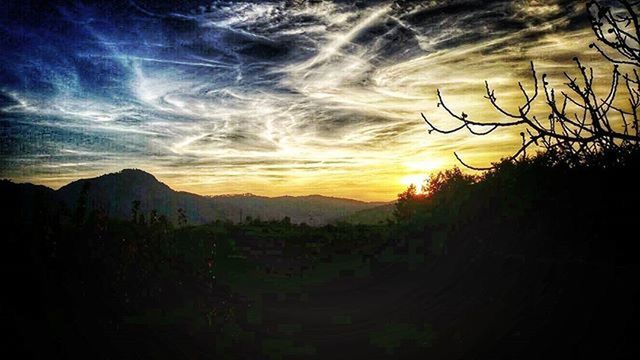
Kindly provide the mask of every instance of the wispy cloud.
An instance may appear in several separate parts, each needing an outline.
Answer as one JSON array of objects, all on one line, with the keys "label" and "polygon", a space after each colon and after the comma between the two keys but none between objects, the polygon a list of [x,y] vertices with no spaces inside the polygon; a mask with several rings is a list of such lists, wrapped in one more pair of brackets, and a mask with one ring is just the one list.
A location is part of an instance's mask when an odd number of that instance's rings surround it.
[{"label": "wispy cloud", "polygon": [[528,78],[529,60],[535,60],[542,70],[554,74],[570,69],[570,59],[578,54],[599,67],[598,58],[588,52],[589,33],[577,1],[456,1],[446,2],[373,2],[368,6],[339,2],[240,2],[216,1],[199,6],[142,5],[128,0],[108,6],[50,4],[48,9],[10,7],[8,13],[19,10],[33,16],[1,22],[0,31],[6,39],[0,74],[2,136],[7,145],[3,145],[0,160],[0,176],[58,186],[73,178],[98,174],[124,167],[139,167],[153,172],[176,188],[203,193],[252,192],[271,195],[317,193],[389,201],[405,186],[402,179],[453,165],[452,150],[461,150],[471,161],[486,163],[510,152],[520,141],[511,131],[489,137],[428,135],[419,115],[421,111],[446,126],[450,121],[436,106],[435,89],[441,88],[454,107],[479,117],[495,116],[482,98],[483,80],[490,79],[508,106],[519,100],[515,81]]}]

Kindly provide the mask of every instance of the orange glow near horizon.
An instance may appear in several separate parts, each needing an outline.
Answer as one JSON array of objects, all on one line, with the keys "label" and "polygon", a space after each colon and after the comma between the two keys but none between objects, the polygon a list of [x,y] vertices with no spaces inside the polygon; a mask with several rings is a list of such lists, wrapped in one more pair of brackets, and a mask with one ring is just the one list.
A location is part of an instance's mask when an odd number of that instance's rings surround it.
[{"label": "orange glow near horizon", "polygon": [[[50,100],[33,99],[18,90],[4,93],[16,103],[0,114],[38,120],[44,129],[72,129],[75,134],[96,133],[96,139],[52,143],[50,153],[40,150],[25,155],[13,154],[2,166],[0,176],[18,182],[30,182],[57,188],[75,180],[131,168],[146,170],[174,189],[206,195],[246,193],[268,196],[317,194],[371,201],[392,201],[412,183],[419,189],[430,174],[459,165],[453,155],[455,150],[467,163],[483,167],[513,153],[520,145],[519,129],[508,129],[485,136],[474,136],[461,131],[450,135],[429,134],[420,113],[445,130],[459,125],[437,106],[436,90],[440,88],[449,107],[458,113],[464,112],[476,120],[501,120],[485,98],[484,81],[488,80],[502,106],[513,111],[523,100],[517,84],[520,80],[528,90],[532,86],[529,61],[534,61],[538,74],[548,73],[552,85],[562,89],[563,72],[575,73],[574,56],[595,69],[596,81],[605,93],[612,67],[588,47],[593,37],[588,25],[568,26],[568,16],[585,10],[578,6],[563,8],[553,2],[522,2],[505,5],[511,20],[527,25],[509,31],[493,26],[477,40],[470,40],[461,35],[480,30],[453,22],[429,28],[424,24],[410,25],[395,5],[374,5],[361,9],[338,3],[309,4],[305,7],[274,9],[274,4],[256,4],[244,19],[235,13],[193,15],[201,35],[214,37],[223,25],[233,29],[252,19],[266,25],[270,16],[317,19],[300,48],[293,45],[289,59],[259,63],[243,72],[237,69],[241,64],[219,62],[194,56],[183,58],[154,58],[154,47],[147,58],[115,51],[105,56],[122,67],[128,77],[119,82],[133,99],[125,105],[61,90]],[[390,26],[413,34],[407,44],[377,36],[369,40],[366,31]],[[264,38],[300,36],[293,29],[283,33],[260,35]],[[546,111],[543,95],[535,105]],[[34,130],[36,141],[50,139]],[[386,50],[393,45],[408,51]],[[224,78],[212,80],[218,74],[226,74]],[[264,86],[263,77],[273,82]]]},{"label": "orange glow near horizon", "polygon": [[415,174],[413,175],[408,175],[402,178],[401,183],[403,186],[408,187],[412,185],[415,186],[417,194],[423,194],[423,188],[428,184],[429,176],[421,174]]}]

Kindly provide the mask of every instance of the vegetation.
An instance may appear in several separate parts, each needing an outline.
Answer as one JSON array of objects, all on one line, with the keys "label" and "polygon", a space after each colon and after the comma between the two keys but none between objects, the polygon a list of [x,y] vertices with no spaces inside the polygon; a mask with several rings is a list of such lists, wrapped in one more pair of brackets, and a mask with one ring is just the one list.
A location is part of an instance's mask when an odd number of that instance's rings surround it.
[{"label": "vegetation", "polygon": [[[14,331],[9,343],[33,357],[160,358],[325,358],[337,354],[345,358],[512,358],[583,357],[636,358],[637,301],[638,251],[635,226],[640,198],[636,175],[640,167],[640,156],[633,121],[622,134],[608,127],[603,109],[614,109],[610,103],[585,105],[586,117],[575,125],[557,107],[549,89],[550,127],[543,127],[534,119],[526,120],[532,97],[522,90],[527,101],[517,115],[528,126],[531,142],[540,141],[546,149],[536,155],[508,157],[480,175],[470,175],[457,168],[434,174],[421,193],[413,186],[398,196],[392,219],[368,225],[343,222],[319,226],[292,223],[291,218],[265,221],[250,215],[235,223],[225,219],[193,226],[184,207],[169,217],[132,201],[128,219],[109,218],[105,212],[88,206],[90,187],[85,182],[72,208],[44,188],[2,182],[0,188],[8,212],[0,217],[7,236],[3,262],[8,297],[9,321]],[[614,25],[619,13],[599,7],[594,17]],[[586,89],[569,84],[586,102],[592,89],[588,75]],[[614,27],[617,44],[624,47],[626,32]],[[478,125],[462,114],[460,130]],[[600,40],[608,45],[601,29],[599,21],[593,25]],[[637,17],[631,16],[630,23],[637,27]],[[496,101],[489,89],[489,101]]]},{"label": "vegetation", "polygon": [[[2,217],[8,234],[6,258],[8,289],[19,296],[9,298],[16,332],[48,346],[27,348],[37,358],[55,348],[54,357],[77,357],[93,351],[98,357],[119,354],[153,354],[157,357],[188,357],[261,354],[270,358],[322,357],[338,349],[346,354],[380,357],[447,354],[459,337],[471,342],[462,351],[476,355],[475,343],[492,336],[482,347],[491,358],[505,349],[495,340],[533,327],[542,342],[563,348],[561,334],[577,332],[573,340],[585,353],[604,350],[629,338],[635,304],[627,300],[639,293],[635,284],[637,252],[632,230],[640,194],[634,181],[640,160],[636,151],[612,158],[600,153],[581,166],[561,162],[549,152],[515,162],[505,160],[483,175],[469,175],[456,168],[435,174],[419,195],[412,186],[397,198],[394,220],[374,225],[335,224],[316,227],[291,223],[290,218],[268,221],[247,217],[240,223],[217,221],[203,225],[175,224],[153,211],[146,213],[132,202],[130,220],[111,219],[99,211],[85,212],[82,197],[74,210],[59,204],[42,189],[18,190],[19,185],[4,183],[2,189],[13,212]],[[601,342],[593,341],[599,327],[606,327],[611,334]],[[521,345],[533,354],[546,355],[545,349]],[[589,325],[581,321],[585,313],[593,315]],[[537,304],[543,304],[550,311],[539,313]],[[630,269],[622,275],[611,270],[618,268]],[[630,350],[621,345],[620,355]]]},{"label": "vegetation", "polygon": [[[26,331],[45,318],[49,329],[55,329],[56,337],[46,339],[55,348],[61,348],[60,357],[74,356],[95,346],[101,341],[120,341],[116,339],[101,339],[105,332],[118,332],[119,328],[141,326],[152,329],[182,327],[202,334],[212,332],[222,348],[211,348],[211,354],[216,354],[238,341],[244,330],[238,324],[260,322],[260,314],[250,307],[262,302],[262,294],[293,292],[303,293],[308,286],[323,284],[338,279],[346,273],[355,274],[362,273],[368,264],[366,259],[387,242],[386,229],[382,226],[353,225],[346,223],[313,227],[303,224],[292,224],[288,217],[278,221],[263,221],[249,217],[240,223],[216,221],[205,225],[191,226],[184,220],[183,211],[179,210],[177,227],[154,210],[146,214],[140,210],[140,201],[131,203],[131,220],[110,219],[101,211],[86,212],[86,199],[81,195],[74,211],[36,193],[33,203],[25,202],[22,191],[14,191],[19,185],[4,183],[8,203],[17,210],[14,214],[7,214],[5,228],[9,230],[9,253],[17,255],[8,260],[7,264],[13,275],[9,288],[21,294],[11,305],[19,315],[21,326]],[[23,216],[20,207],[30,209],[31,216]],[[76,341],[86,331],[88,342]],[[67,326],[70,314],[78,323]],[[271,340],[265,339],[265,347],[271,349]]]}]

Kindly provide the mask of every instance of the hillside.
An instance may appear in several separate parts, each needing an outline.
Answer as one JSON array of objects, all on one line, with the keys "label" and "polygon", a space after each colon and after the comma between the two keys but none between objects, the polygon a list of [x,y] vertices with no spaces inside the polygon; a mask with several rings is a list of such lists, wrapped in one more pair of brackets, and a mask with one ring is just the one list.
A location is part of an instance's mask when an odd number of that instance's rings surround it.
[{"label": "hillside", "polygon": [[[343,221],[317,228],[285,222],[217,223],[183,227],[89,217],[83,222],[62,222],[41,206],[59,192],[39,186],[0,183],[11,207],[33,202],[32,223],[6,222],[8,251],[4,251],[8,293],[20,295],[10,298],[12,334],[27,334],[42,346],[25,348],[28,342],[10,341],[42,358],[104,357],[125,358],[131,353],[157,358],[219,358],[295,358],[326,359],[337,353],[343,358],[526,359],[567,358],[637,358],[638,288],[638,247],[632,229],[640,196],[635,185],[638,161],[610,169],[551,166],[541,158],[516,164],[506,164],[478,179],[455,171],[448,172],[434,195],[399,198],[397,222],[355,226]],[[144,172],[124,171],[129,187],[121,184],[123,174],[112,174],[89,181],[93,200],[105,194],[135,196],[148,195],[147,201],[164,192],[180,203],[189,195],[196,204],[235,205],[248,211],[287,210],[283,205],[300,200],[323,209],[320,204],[359,204],[349,200],[314,196],[302,197],[262,198],[254,195],[207,197],[175,192]],[[393,209],[390,204],[354,212],[346,218],[363,220]],[[58,193],[81,191],[85,183],[77,183]]]},{"label": "hillside", "polygon": [[395,207],[394,203],[389,203],[362,210],[356,212],[341,218],[337,221],[343,221],[352,224],[360,224],[373,225],[378,224],[385,223],[389,220],[393,220],[393,212]]},{"label": "hillside", "polygon": [[44,186],[29,184],[15,184],[6,180],[0,180],[0,197],[2,200],[2,218],[7,220],[7,222],[13,224],[30,222],[34,222],[58,212],[63,207],[59,198],[54,190]]},{"label": "hillside", "polygon": [[[363,210],[378,206],[382,203],[360,201],[349,199],[327,197],[319,195],[267,197],[250,194],[213,196],[204,196],[186,192],[175,191],[155,178],[152,174],[136,169],[126,169],[118,172],[87,179],[80,179],[62,187],[56,191],[40,186],[70,209],[74,209],[78,206],[81,195],[85,190],[88,210],[102,210],[111,218],[130,219],[133,201],[140,200],[140,211],[145,215],[156,209],[159,215],[165,215],[175,223],[177,219],[178,209],[184,209],[189,223],[200,224],[218,220],[244,221],[248,217],[264,220],[280,220],[288,216],[293,223],[306,223],[310,225],[321,225]],[[32,186],[20,184],[15,186]],[[13,183],[7,182],[6,187]]]}]

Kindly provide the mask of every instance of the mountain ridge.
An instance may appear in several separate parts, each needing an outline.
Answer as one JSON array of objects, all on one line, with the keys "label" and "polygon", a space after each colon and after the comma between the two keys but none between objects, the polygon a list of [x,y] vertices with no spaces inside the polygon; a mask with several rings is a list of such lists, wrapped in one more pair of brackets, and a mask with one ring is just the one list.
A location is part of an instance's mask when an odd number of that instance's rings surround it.
[{"label": "mountain ridge", "polygon": [[[189,223],[198,224],[220,220],[238,222],[244,221],[248,218],[266,220],[280,220],[287,217],[294,223],[306,223],[310,225],[323,225],[346,217],[359,211],[390,203],[380,202],[368,202],[352,199],[325,196],[316,194],[297,196],[287,195],[272,197],[257,195],[251,193],[215,195],[203,195],[175,190],[159,180],[152,174],[140,169],[123,169],[123,170],[94,177],[75,180],[55,190],[41,185],[30,185],[48,189],[69,209],[76,209],[83,193],[88,210],[101,210],[111,217],[123,219],[131,219],[132,205],[135,200],[140,202],[139,211],[144,214],[155,210],[160,215],[164,215],[173,221],[177,221],[178,209],[183,209]],[[17,186],[25,185],[12,183]]]},{"label": "mountain ridge", "polygon": [[[135,168],[126,168],[119,171],[108,173],[90,178],[81,178],[73,181],[56,189],[50,188],[45,185],[41,185],[30,183],[14,183],[17,184],[26,184],[44,187],[56,191],[60,190],[74,183],[90,180],[95,180],[115,175],[132,174],[139,174],[146,175],[175,192],[210,198],[222,198],[231,197],[235,198],[246,197],[253,197],[269,199],[294,198],[296,199],[309,198],[331,199],[336,200],[350,201],[358,203],[377,205],[384,205],[392,203],[394,201],[368,201],[350,198],[318,194],[318,193],[303,195],[283,195],[271,196],[256,194],[251,192],[241,193],[209,194],[203,194],[182,190],[177,190],[172,188],[156,178],[153,174],[141,169]],[[12,181],[10,180],[4,179],[3,181]]]}]

